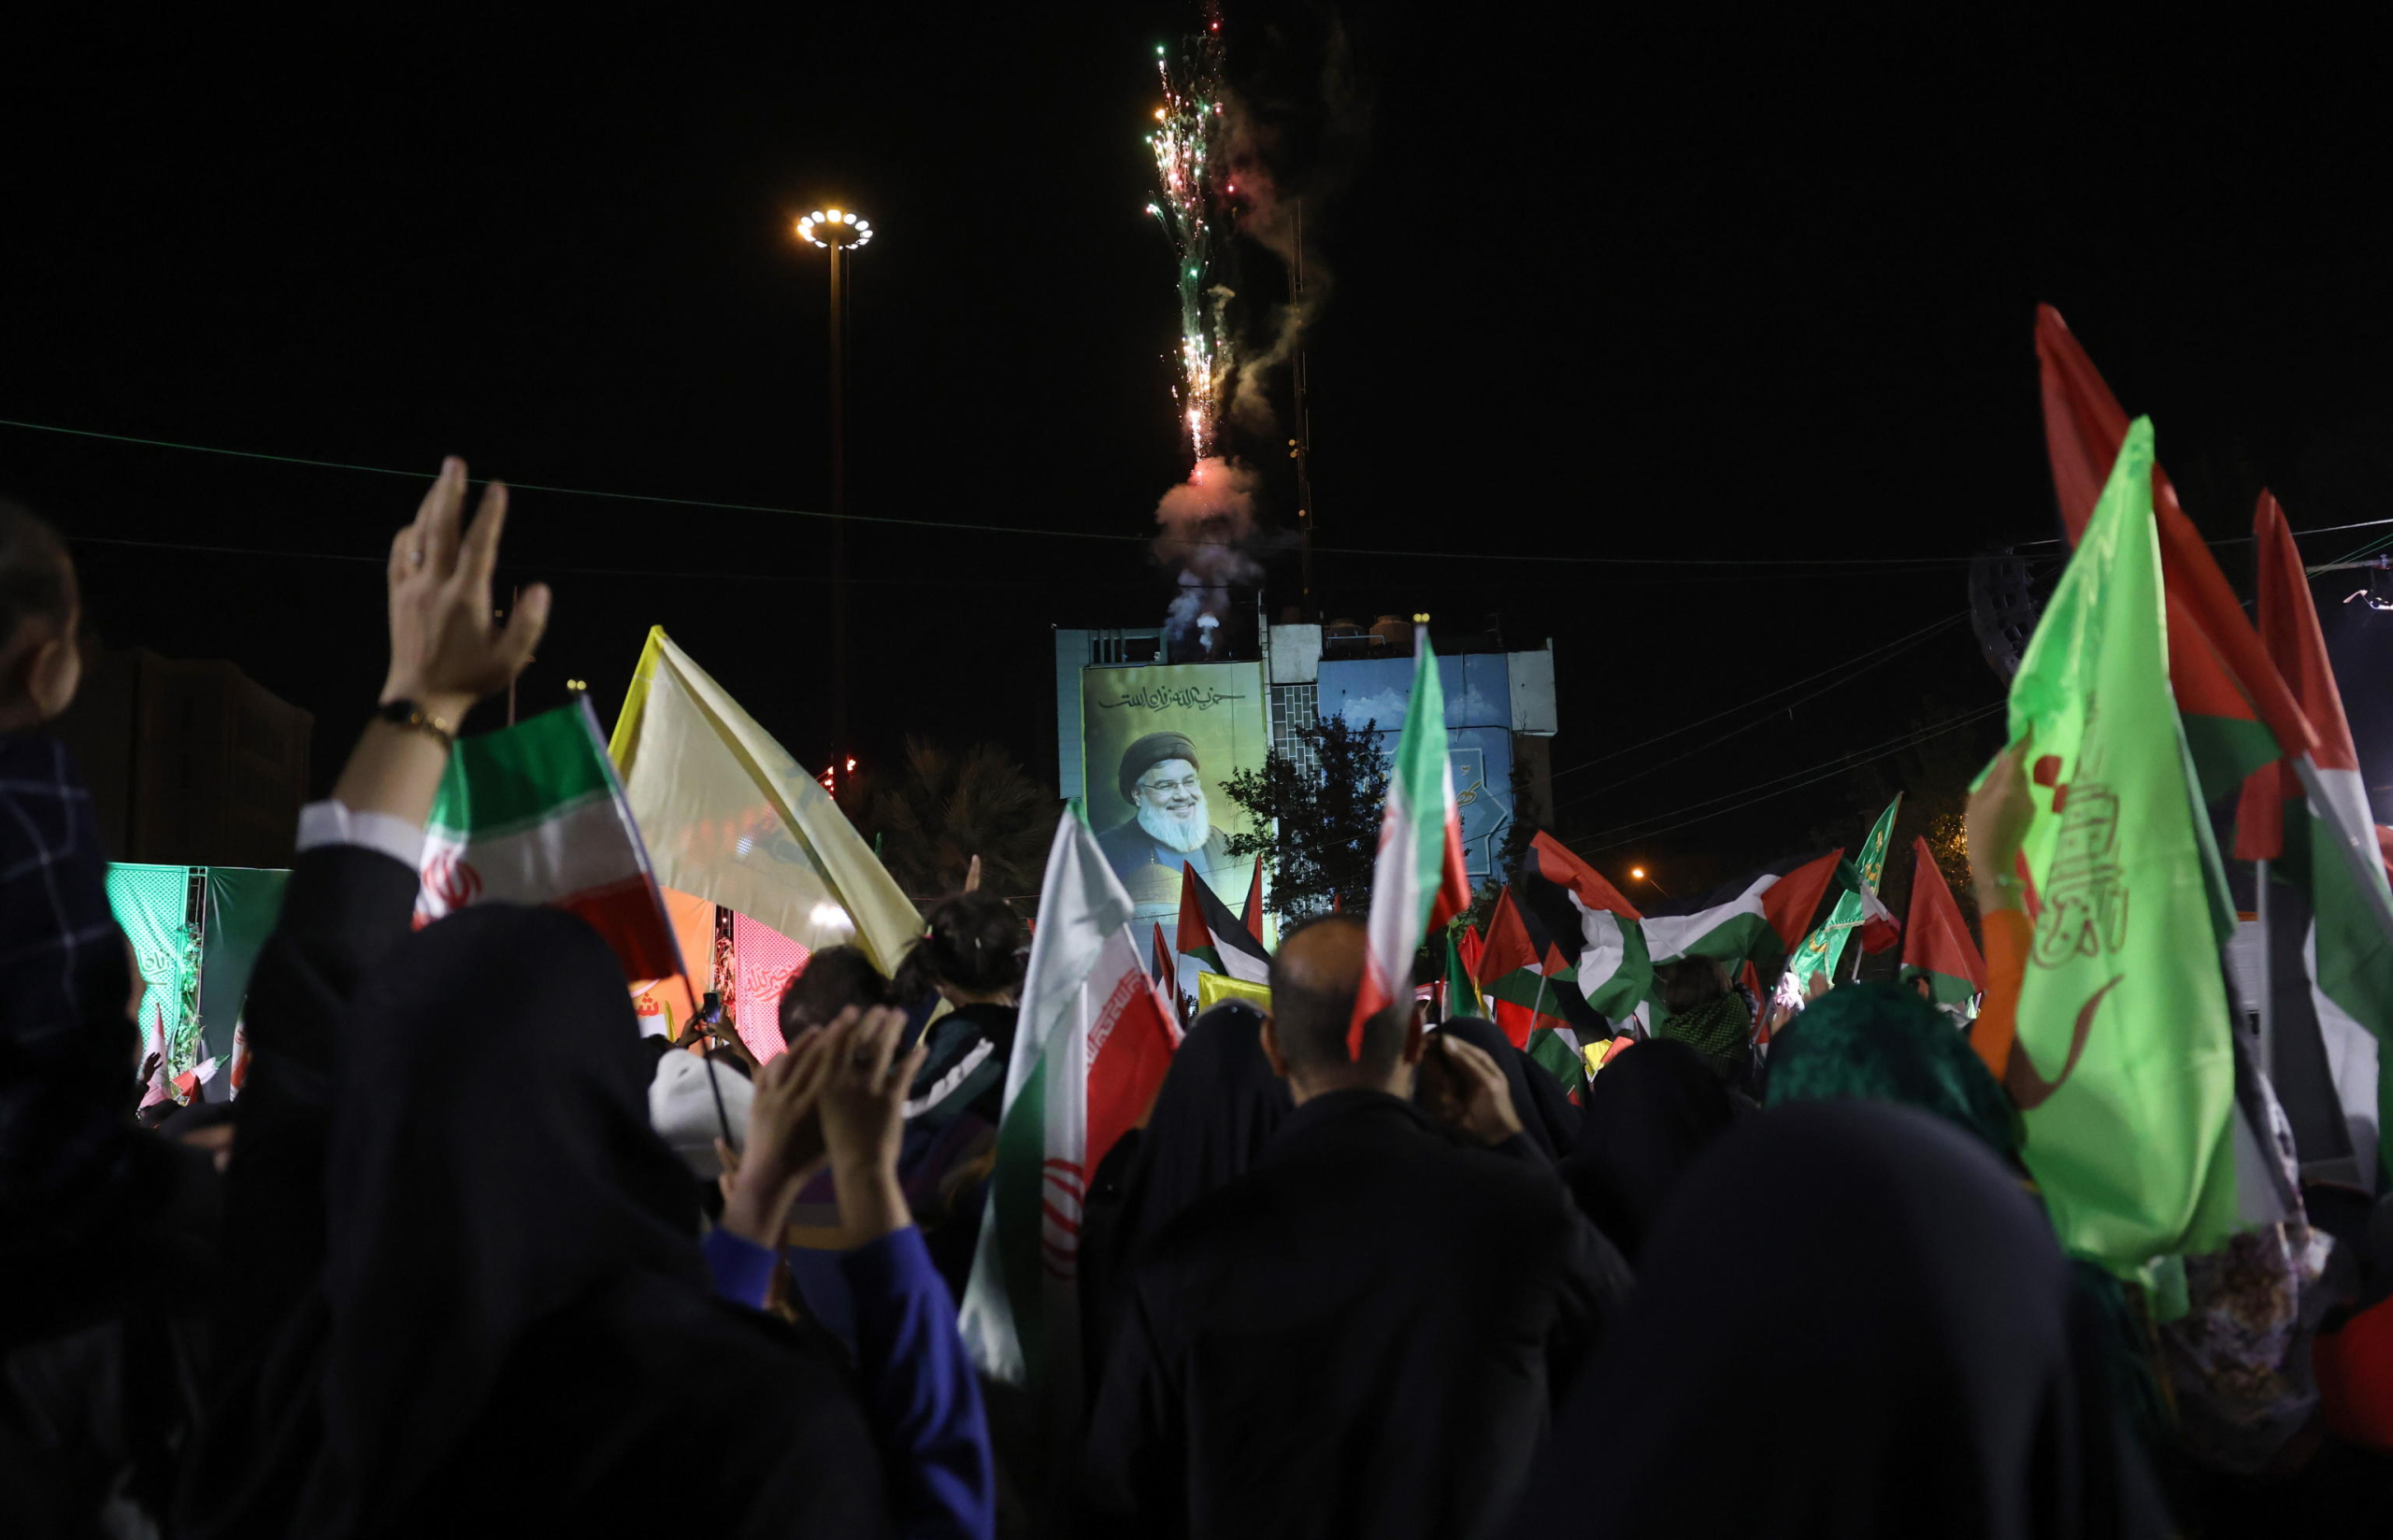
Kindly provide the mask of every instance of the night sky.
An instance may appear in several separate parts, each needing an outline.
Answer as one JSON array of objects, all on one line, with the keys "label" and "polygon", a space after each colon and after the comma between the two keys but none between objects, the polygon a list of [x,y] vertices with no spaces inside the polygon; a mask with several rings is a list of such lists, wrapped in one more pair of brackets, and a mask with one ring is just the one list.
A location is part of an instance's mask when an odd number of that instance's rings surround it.
[{"label": "night sky", "polygon": [[[1305,201],[1323,307],[1310,341],[1315,497],[1325,546],[1442,554],[1321,556],[1329,614],[1412,613],[1556,649],[1563,717],[1555,766],[1620,755],[1558,784],[1559,823],[1607,864],[1759,859],[1800,847],[1862,795],[1846,777],[1646,838],[1678,810],[2000,699],[1965,621],[1944,626],[1837,689],[1634,747],[1963,612],[1970,553],[2056,534],[2037,406],[2033,305],[2058,305],[2130,411],[2155,415],[2163,458],[2207,534],[2241,535],[2264,480],[2304,528],[2381,518],[2393,464],[2393,222],[2384,192],[2381,83],[2364,51],[2320,36],[1942,29],[1517,21],[1498,8],[1229,7],[1230,80],[1269,129],[1274,176]],[[1192,6],[922,10],[742,24],[654,7],[562,21],[445,22],[415,7],[317,32],[230,30],[213,16],[0,39],[0,418],[427,474],[445,451],[511,482],[813,510],[826,504],[824,260],[790,238],[790,216],[838,202],[867,212],[879,236],[853,263],[851,492],[855,515],[961,521],[970,533],[858,526],[853,539],[859,752],[885,763],[909,731],[956,744],[994,736],[1051,776],[1051,626],[1156,623],[1170,590],[1139,544],[1011,534],[1024,527],[1142,536],[1157,496],[1183,474],[1166,355],[1176,338],[1168,249],[1146,217],[1154,46],[1195,24]],[[0,428],[0,491],[46,510],[73,535],[100,636],[183,657],[222,656],[316,716],[320,790],[380,688],[381,553],[422,490],[407,479]],[[521,492],[503,576],[555,584],[557,621],[523,687],[527,709],[556,704],[579,677],[610,722],[647,626],[661,622],[806,762],[828,744],[824,523],[805,517]],[[1293,511],[1282,431],[1236,442],[1264,474],[1267,523]],[[1267,305],[1284,280],[1249,250],[1239,290]],[[1294,561],[1280,559],[1268,607],[1296,603]],[[2313,562],[2338,557],[2366,532],[2307,542]],[[1606,564],[1596,558],[1732,559],[1709,566]],[[1969,758],[1994,747],[1992,722],[1957,735]],[[2228,574],[2248,585],[2249,548],[2226,547]]]}]

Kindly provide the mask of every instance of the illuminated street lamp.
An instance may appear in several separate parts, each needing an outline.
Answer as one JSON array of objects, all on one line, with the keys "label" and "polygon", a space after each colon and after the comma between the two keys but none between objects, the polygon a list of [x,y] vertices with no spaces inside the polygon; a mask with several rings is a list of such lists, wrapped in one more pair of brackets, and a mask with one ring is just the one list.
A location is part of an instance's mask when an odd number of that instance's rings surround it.
[{"label": "illuminated street lamp", "polygon": [[1642,866],[1632,866],[1628,874],[1633,881],[1644,882],[1653,887],[1661,896],[1668,898],[1671,896],[1658,880],[1651,877]]},{"label": "illuminated street lamp", "polygon": [[831,786],[835,796],[843,790],[852,765],[848,723],[848,632],[844,520],[846,510],[845,484],[844,341],[843,266],[848,254],[869,244],[873,232],[869,221],[849,209],[833,207],[812,211],[796,219],[794,231],[800,240],[827,251],[830,279],[829,360],[832,622],[833,627]]}]

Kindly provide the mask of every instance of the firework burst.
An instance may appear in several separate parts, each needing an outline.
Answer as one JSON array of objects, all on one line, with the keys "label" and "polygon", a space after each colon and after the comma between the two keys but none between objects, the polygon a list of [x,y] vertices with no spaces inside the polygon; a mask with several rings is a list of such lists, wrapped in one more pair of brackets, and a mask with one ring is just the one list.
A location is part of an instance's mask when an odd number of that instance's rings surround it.
[{"label": "firework burst", "polygon": [[1219,190],[1212,185],[1220,163],[1214,148],[1225,125],[1221,23],[1217,8],[1208,6],[1203,29],[1175,50],[1157,45],[1157,66],[1164,104],[1154,110],[1157,126],[1147,137],[1157,169],[1161,193],[1147,207],[1170,238],[1177,259],[1176,284],[1181,312],[1180,353],[1174,395],[1182,414],[1194,459],[1200,462],[1216,452],[1218,407],[1230,369],[1231,352],[1225,305],[1229,292],[1212,280],[1216,257],[1213,212]]}]

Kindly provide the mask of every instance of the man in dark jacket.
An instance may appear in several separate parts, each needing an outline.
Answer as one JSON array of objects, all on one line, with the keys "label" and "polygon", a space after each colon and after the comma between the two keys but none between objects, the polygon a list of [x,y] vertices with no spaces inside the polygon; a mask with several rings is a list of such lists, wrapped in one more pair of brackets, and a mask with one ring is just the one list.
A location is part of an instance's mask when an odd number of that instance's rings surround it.
[{"label": "man in dark jacket", "polygon": [[[1500,1531],[1555,1405],[1627,1288],[1619,1253],[1575,1211],[1548,1163],[1523,1142],[1500,1069],[1467,1043],[1427,1045],[1401,1006],[1369,1023],[1359,1060],[1347,1058],[1347,1028],[1367,950],[1363,924],[1335,916],[1293,932],[1275,957],[1262,1044],[1297,1105],[1251,1172],[1196,1204],[1162,1231],[1130,1276],[1085,1454],[1086,1498],[1095,1528],[1110,1533],[1203,1536],[1473,1536]],[[1416,1071],[1431,1080],[1454,1138],[1409,1099]]]}]

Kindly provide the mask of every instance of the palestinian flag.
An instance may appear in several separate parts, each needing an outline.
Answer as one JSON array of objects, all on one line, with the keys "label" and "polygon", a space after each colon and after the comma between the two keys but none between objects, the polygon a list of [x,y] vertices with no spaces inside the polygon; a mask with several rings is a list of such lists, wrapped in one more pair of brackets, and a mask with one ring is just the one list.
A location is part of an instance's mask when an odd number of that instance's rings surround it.
[{"label": "palestinian flag", "polygon": [[1151,979],[1164,998],[1179,1007],[1181,1000],[1177,978],[1178,970],[1175,953],[1167,942],[1159,921],[1154,921],[1151,954]]},{"label": "palestinian flag", "polygon": [[1513,900],[1512,888],[1502,889],[1490,917],[1488,932],[1480,948],[1477,974],[1481,996],[1492,1018],[1516,1047],[1525,1048],[1540,1020],[1560,1020],[1543,1013],[1555,1004],[1555,977],[1569,970],[1543,937],[1532,937],[1527,922]]},{"label": "palestinian flag", "polygon": [[1906,982],[1919,977],[1928,980],[1931,1000],[1964,1023],[1974,1014],[1976,998],[1986,989],[1986,966],[1925,838],[1914,841],[1914,863],[1899,977]]},{"label": "palestinian flag", "polygon": [[456,743],[428,820],[416,915],[419,927],[472,904],[497,901],[553,905],[579,915],[609,943],[631,982],[680,975],[683,964],[656,879],[587,698],[500,731]]},{"label": "palestinian flag", "polygon": [[1626,1020],[1642,995],[1590,999],[1579,981],[1580,953],[1592,934],[1620,935],[1626,945],[1639,945],[1634,932],[1640,912],[1598,871],[1546,833],[1536,834],[1509,891],[1512,912],[1500,946],[1492,925],[1489,943],[1501,961],[1483,963],[1482,975],[1497,997],[1526,1010],[1557,1017],[1588,1041],[1608,1034],[1610,1021]]},{"label": "palestinian flag", "polygon": [[1265,920],[1263,880],[1263,862],[1257,858],[1251,869],[1250,886],[1243,911],[1242,921],[1248,933],[1259,946],[1265,942]]},{"label": "palestinian flag", "polygon": [[991,1378],[1037,1386],[1065,1425],[1075,1425],[1082,1384],[1077,1267],[1081,1216],[1087,1176],[1151,1105],[1180,1040],[1172,1011],[1151,983],[1132,928],[1135,907],[1083,820],[1068,812],[1059,822],[1044,877],[1005,1091],[989,1200],[958,1323],[968,1350]]},{"label": "palestinian flag", "polygon": [[1373,877],[1365,974],[1349,1025],[1349,1059],[1359,1059],[1366,1025],[1408,993],[1414,957],[1426,934],[1438,930],[1470,905],[1470,891],[1462,856],[1459,819],[1452,779],[1441,682],[1426,626],[1416,626],[1416,668],[1409,704],[1391,769]]},{"label": "palestinian flag", "polygon": [[[2320,1175],[2351,1175],[2373,1191],[2380,1148],[2393,1148],[2393,1105],[2382,1071],[2393,1063],[2380,1049],[2393,1031],[2393,904],[2360,771],[2300,555],[2281,506],[2270,493],[2261,493],[2257,517],[2259,628],[2270,658],[2297,698],[2316,747],[2304,762],[2280,763],[2257,771],[2246,785],[2238,831],[2279,848],[2266,871],[2272,884],[2265,906],[2271,930],[2291,933],[2271,943],[2273,957],[2301,957],[2302,968],[2271,969],[2288,977],[2275,980],[2271,1078],[2278,1085],[2305,1167],[2327,1167]],[[2335,1162],[2357,1157],[2357,1172],[2331,1173]]]},{"label": "palestinian flag", "polygon": [[[2156,461],[2151,467],[2151,496],[2165,590],[2168,673],[2183,730],[2206,804],[2238,791],[2248,775],[2284,756],[2309,754],[2314,747],[2309,724],[2267,654],[2206,544],[2181,507],[2169,478]],[[2074,546],[2087,527],[2129,427],[2126,415],[2056,310],[2040,305],[2037,330],[2047,443],[2056,493],[2069,539]],[[2239,831],[2235,855],[2245,860],[2273,858],[2277,850]]]},{"label": "palestinian flag", "polygon": [[1553,1076],[1562,1086],[1573,1105],[1583,1103],[1587,1081],[1582,1048],[1577,1036],[1566,1023],[1551,1026],[1541,1026],[1532,1033],[1526,1050],[1529,1059]]},{"label": "palestinian flag", "polygon": [[1479,1017],[1486,1015],[1477,983],[1478,965],[1483,946],[1478,932],[1465,921],[1450,925],[1445,935],[1447,947],[1442,1016],[1447,1019],[1465,1016]]},{"label": "palestinian flag", "polygon": [[[1874,953],[1887,949],[1896,938],[1891,916],[1880,903],[1872,912],[1901,798],[1899,792],[1868,834],[1856,863],[1851,891],[1841,893],[1827,920],[1809,934],[1786,964],[1786,974],[1793,977],[1798,989],[1815,976],[1826,972],[1832,979],[1849,939],[1856,929],[1864,930],[1864,951]],[[1864,929],[1874,921],[1875,929]]]},{"label": "palestinian flag", "polygon": [[1578,967],[1579,986],[1592,1003],[1599,996],[1646,1001],[1654,997],[1654,965],[1694,957],[1711,958],[1732,972],[1749,962],[1763,978],[1777,974],[1809,928],[1815,911],[1837,880],[1844,851],[1841,848],[1818,856],[1788,858],[1698,897],[1650,904],[1634,928],[1617,924],[1612,915],[1590,914]]},{"label": "palestinian flag", "polygon": [[1219,973],[1252,983],[1268,983],[1269,958],[1259,940],[1220,900],[1208,882],[1195,873],[1191,864],[1183,863],[1182,899],[1177,934],[1177,949],[1201,971]]}]

